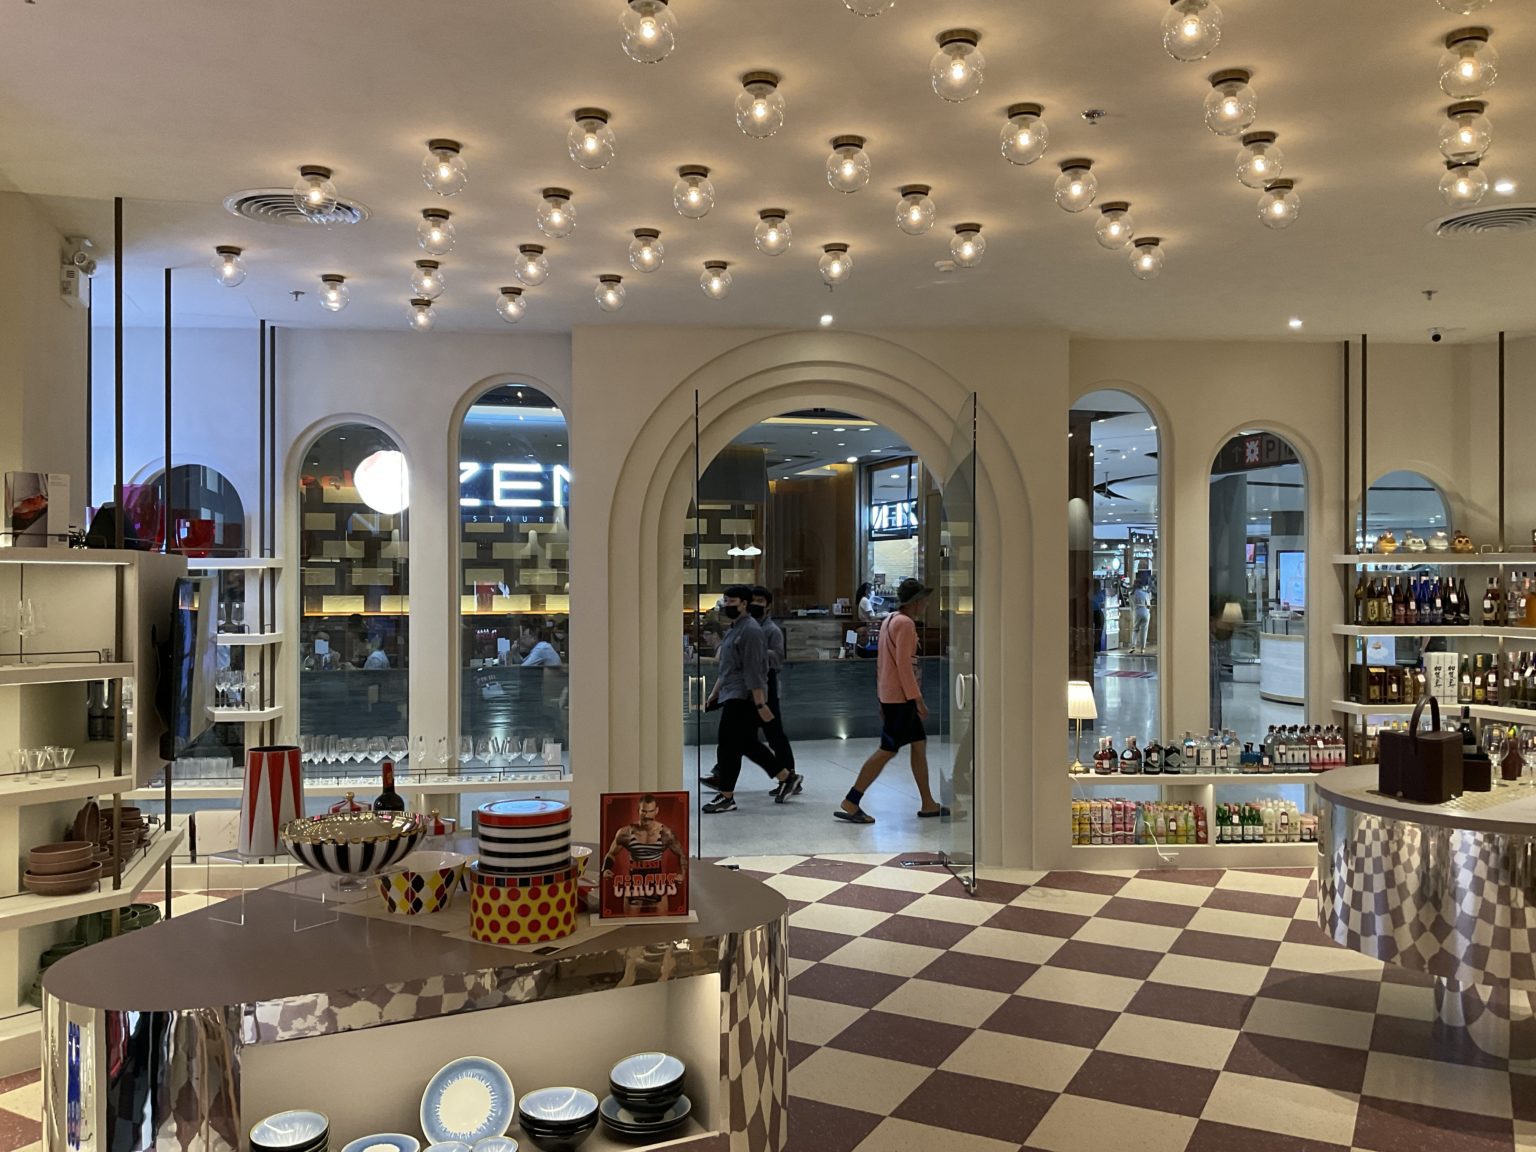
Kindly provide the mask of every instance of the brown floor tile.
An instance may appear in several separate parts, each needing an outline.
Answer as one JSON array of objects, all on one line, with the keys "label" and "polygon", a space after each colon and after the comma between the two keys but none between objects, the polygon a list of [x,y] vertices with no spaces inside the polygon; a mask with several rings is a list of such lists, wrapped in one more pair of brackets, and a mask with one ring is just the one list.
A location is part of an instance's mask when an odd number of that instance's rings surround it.
[{"label": "brown floor tile", "polygon": [[1347,1146],[1300,1138],[1292,1135],[1200,1120],[1184,1152],[1312,1152],[1350,1152]]},{"label": "brown floor tile", "polygon": [[786,899],[788,914],[792,916],[796,912],[808,906],[808,902],[791,899]]},{"label": "brown floor tile", "polygon": [[788,1109],[789,1119],[787,1152],[852,1152],[884,1118],[873,1114],[792,1096]]},{"label": "brown floor tile", "polygon": [[1316,902],[1318,891],[1318,886],[1315,879],[1309,882],[1303,894],[1303,900],[1310,902]]},{"label": "brown floor tile", "polygon": [[1029,885],[981,879],[972,894],[974,898],[988,903],[1007,904],[1016,899],[1029,889]]},{"label": "brown floor tile", "polygon": [[1335,943],[1314,920],[1293,919],[1290,923],[1284,938],[1286,942],[1323,946],[1333,945]]},{"label": "brown floor tile", "polygon": [[916,1064],[929,1068],[938,1068],[971,1033],[971,1028],[881,1011],[871,1011],[865,1013],[830,1041],[827,1047]]},{"label": "brown floor tile", "polygon": [[1381,994],[1378,981],[1325,974],[1291,972],[1272,968],[1265,976],[1260,995],[1269,998],[1374,1014]]},{"label": "brown floor tile", "polygon": [[1273,1079],[1313,1085],[1331,1090],[1357,1094],[1362,1090],[1369,1052],[1309,1041],[1244,1032],[1238,1036],[1225,1066],[1226,1071]]},{"label": "brown floor tile", "polygon": [[812,857],[785,869],[783,874],[805,876],[842,882],[848,882],[872,870],[873,865]]},{"label": "brown floor tile", "polygon": [[825,963],[817,963],[791,980],[788,985],[791,995],[835,1002],[858,1007],[870,1008],[881,1001],[905,981],[900,977]]},{"label": "brown floor tile", "polygon": [[1068,940],[1050,958],[1051,967],[1081,970],[1145,980],[1162,960],[1162,953],[1083,941]]},{"label": "brown floor tile", "polygon": [[854,936],[806,928],[791,925],[788,934],[789,955],[793,958],[815,961],[823,960],[830,954],[848,943]]},{"label": "brown floor tile", "polygon": [[1090,918],[1086,916],[1033,908],[1008,906],[1000,908],[986,923],[988,927],[1033,933],[1039,935],[1070,938],[1087,923]]},{"label": "brown floor tile", "polygon": [[885,940],[943,949],[948,949],[973,932],[971,925],[956,924],[909,915],[891,917],[864,934],[865,938]]},{"label": "brown floor tile", "polygon": [[15,1074],[11,1076],[0,1078],[0,1095],[10,1092],[37,1082],[41,1079],[41,1070],[40,1068]]},{"label": "brown floor tile", "polygon": [[39,1119],[23,1116],[0,1108],[0,1148],[17,1149],[41,1140],[42,1127]]},{"label": "brown floor tile", "polygon": [[[1376,1017],[1371,1040],[1371,1050],[1496,1070],[1507,1070],[1509,1061],[1484,1053],[1465,1029],[1450,1026],[1437,1022],[1382,1015]],[[1532,1103],[1530,1119],[1536,1119],[1536,1103]],[[1532,1093],[1536,1095],[1536,1080],[1532,1080]]]},{"label": "brown floor tile", "polygon": [[1299,879],[1311,879],[1315,877],[1316,869],[1311,867],[1277,867],[1275,868],[1256,868],[1236,869],[1232,871],[1266,875],[1276,875]]},{"label": "brown floor tile", "polygon": [[1052,871],[1035,883],[1035,887],[1061,889],[1112,896],[1122,888],[1128,878],[1089,872],[1065,871]]},{"label": "brown floor tile", "polygon": [[1199,1117],[1220,1073],[1215,1071],[1096,1050],[1084,1063],[1066,1088],[1068,1094],[1186,1116]]},{"label": "brown floor tile", "polygon": [[1126,1010],[1134,1014],[1240,1030],[1253,1001],[1251,997],[1216,991],[1192,989],[1179,986],[1149,982],[1142,987],[1132,999]]},{"label": "brown floor tile", "polygon": [[1198,908],[1158,901],[1151,901],[1116,896],[1110,899],[1096,915],[1112,919],[1170,927],[1184,928],[1197,912]]},{"label": "brown floor tile", "polygon": [[1353,1145],[1374,1152],[1406,1152],[1421,1149],[1436,1152],[1512,1152],[1514,1145],[1512,1121],[1372,1097],[1361,1097],[1359,1104]]},{"label": "brown floor tile", "polygon": [[1511,1096],[1514,1119],[1527,1122],[1536,1123],[1536,1075],[1511,1074]]},{"label": "brown floor tile", "polygon": [[1222,933],[1212,933],[1195,930],[1186,930],[1180,934],[1169,951],[1173,954],[1264,966],[1271,964],[1279,950],[1280,942],[1254,939]]},{"label": "brown floor tile", "polygon": [[1023,962],[956,952],[947,952],[927,966],[918,976],[922,979],[1014,994],[1040,966]]},{"label": "brown floor tile", "polygon": [[1118,1013],[1106,1010],[1013,995],[981,1027],[988,1030],[1086,1048],[1095,1048],[1118,1019]]},{"label": "brown floor tile", "polygon": [[848,884],[820,899],[818,904],[850,907],[892,913],[898,912],[921,897],[920,893],[881,888],[872,886]]},{"label": "brown floor tile", "polygon": [[1396,963],[1388,963],[1383,970],[1382,978],[1383,982],[1408,986],[1425,988],[1434,986],[1436,980],[1428,973],[1403,967]]},{"label": "brown floor tile", "polygon": [[805,1059],[818,1050],[819,1046],[791,1039],[788,1043],[788,1066],[791,1070]]},{"label": "brown floor tile", "polygon": [[1242,890],[1216,888],[1205,902],[1204,907],[1288,918],[1294,917],[1301,901],[1294,897],[1250,892]]},{"label": "brown floor tile", "polygon": [[1171,868],[1169,869],[1144,869],[1137,873],[1138,878],[1149,879],[1207,887],[1214,887],[1219,881],[1224,873],[1219,869],[1193,869]]},{"label": "brown floor tile", "polygon": [[1026,1139],[1056,1099],[1055,1094],[987,1079],[941,1071],[935,1073],[904,1101],[894,1114],[898,1118],[1018,1144]]}]

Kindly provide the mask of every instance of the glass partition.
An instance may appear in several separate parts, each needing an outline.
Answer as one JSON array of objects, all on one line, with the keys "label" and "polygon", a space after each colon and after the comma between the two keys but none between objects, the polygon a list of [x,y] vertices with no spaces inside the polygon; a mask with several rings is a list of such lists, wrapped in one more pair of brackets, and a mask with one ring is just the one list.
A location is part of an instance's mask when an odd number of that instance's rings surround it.
[{"label": "glass partition", "polygon": [[970,397],[959,415],[951,446],[951,462],[944,478],[940,502],[938,555],[940,580],[937,599],[942,633],[942,683],[947,686],[943,706],[943,721],[934,758],[939,771],[940,799],[947,813],[940,819],[947,836],[944,861],[969,890],[976,887],[975,727],[978,701],[975,652],[976,494],[976,397]]},{"label": "glass partition", "polygon": [[1368,495],[1368,523],[1362,528],[1359,510],[1355,512],[1356,551],[1372,552],[1382,532],[1390,532],[1403,550],[1417,550],[1410,538],[1424,539],[1427,550],[1430,540],[1442,534],[1448,542],[1453,530],[1449,506],[1437,486],[1416,471],[1399,470],[1384,474],[1371,484]]}]

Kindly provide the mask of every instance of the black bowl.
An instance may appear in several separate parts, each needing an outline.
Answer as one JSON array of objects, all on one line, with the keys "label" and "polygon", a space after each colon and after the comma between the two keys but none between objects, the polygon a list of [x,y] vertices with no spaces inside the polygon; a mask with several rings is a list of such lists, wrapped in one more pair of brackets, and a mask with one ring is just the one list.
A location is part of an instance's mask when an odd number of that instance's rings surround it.
[{"label": "black bowl", "polygon": [[618,1062],[610,1072],[610,1089],[617,1102],[627,1110],[639,1117],[659,1116],[669,1110],[682,1095],[686,1068],[681,1060],[660,1052],[645,1052],[632,1055]]},{"label": "black bowl", "polygon": [[545,1152],[574,1152],[598,1125],[599,1104],[592,1094],[579,1089],[561,1088],[543,1090],[525,1095],[518,1104],[518,1122],[524,1133],[534,1145]]}]

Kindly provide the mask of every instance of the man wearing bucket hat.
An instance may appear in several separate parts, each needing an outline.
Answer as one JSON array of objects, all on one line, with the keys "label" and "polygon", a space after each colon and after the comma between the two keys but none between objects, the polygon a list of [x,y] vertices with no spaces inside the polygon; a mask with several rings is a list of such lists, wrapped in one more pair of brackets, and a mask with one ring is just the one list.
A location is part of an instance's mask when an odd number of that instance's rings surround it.
[{"label": "man wearing bucket hat", "polygon": [[918,645],[917,620],[924,615],[933,590],[914,578],[906,578],[898,587],[899,608],[881,623],[878,648],[877,682],[882,721],[881,745],[862,766],[855,784],[833,816],[848,823],[873,824],[875,820],[861,809],[862,798],[888,764],[903,747],[909,747],[913,774],[921,797],[920,818],[948,817],[949,810],[934,799],[930,789],[924,721],[929,715],[915,670]]}]

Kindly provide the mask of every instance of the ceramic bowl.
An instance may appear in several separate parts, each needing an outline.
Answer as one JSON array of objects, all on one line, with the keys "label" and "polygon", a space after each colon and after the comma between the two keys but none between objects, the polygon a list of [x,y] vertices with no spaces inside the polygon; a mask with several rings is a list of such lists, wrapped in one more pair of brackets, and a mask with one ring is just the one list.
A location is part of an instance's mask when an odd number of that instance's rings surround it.
[{"label": "ceramic bowl", "polygon": [[377,877],[375,881],[387,911],[400,915],[435,914],[448,907],[456,891],[461,887],[469,857],[457,853],[417,851],[406,857],[397,870]]},{"label": "ceramic bowl", "polygon": [[682,1095],[685,1067],[681,1060],[661,1052],[645,1052],[631,1055],[618,1062],[610,1071],[610,1087],[617,1102],[630,1112],[643,1118],[659,1115],[671,1108]]},{"label": "ceramic bowl", "polygon": [[461,1141],[444,1141],[427,1145],[423,1152],[472,1152],[470,1145]]},{"label": "ceramic bowl", "polygon": [[518,1122],[524,1133],[534,1145],[544,1152],[572,1152],[595,1130],[599,1116],[599,1102],[592,1093],[573,1087],[545,1088],[525,1095],[518,1103]]},{"label": "ceramic bowl", "polygon": [[101,827],[101,819],[99,805],[94,801],[86,801],[77,814],[72,827],[72,838],[76,841],[85,841],[94,843],[99,839]]},{"label": "ceramic bowl", "polygon": [[250,1141],[254,1152],[265,1150],[279,1150],[290,1152],[320,1146],[328,1136],[329,1122],[327,1117],[319,1112],[304,1110],[290,1110],[267,1117],[253,1126],[250,1131]]},{"label": "ceramic bowl", "polygon": [[511,1137],[489,1137],[476,1142],[473,1147],[473,1152],[518,1152],[519,1142]]},{"label": "ceramic bowl", "polygon": [[571,858],[577,869],[577,879],[580,880],[584,876],[592,855],[592,847],[578,845],[571,848]]},{"label": "ceramic bowl", "polygon": [[381,1133],[360,1138],[345,1145],[342,1152],[420,1152],[421,1146],[419,1141],[408,1135],[396,1133]]},{"label": "ceramic bowl", "polygon": [[23,875],[23,883],[28,891],[38,895],[51,896],[71,895],[85,892],[100,880],[102,873],[102,864],[92,863],[83,869],[65,874],[47,875],[36,875],[30,870]]},{"label": "ceramic bowl", "polygon": [[294,820],[282,828],[282,841],[288,853],[311,869],[342,877],[371,877],[398,864],[415,849],[427,830],[426,818],[423,814],[401,813],[375,813],[366,811],[332,813],[317,817]]},{"label": "ceramic bowl", "polygon": [[73,840],[43,845],[29,850],[26,871],[39,876],[59,875],[79,871],[90,866],[93,861],[93,845],[88,841]]}]

